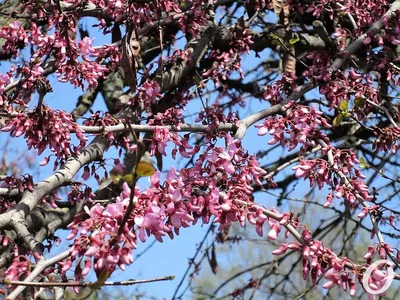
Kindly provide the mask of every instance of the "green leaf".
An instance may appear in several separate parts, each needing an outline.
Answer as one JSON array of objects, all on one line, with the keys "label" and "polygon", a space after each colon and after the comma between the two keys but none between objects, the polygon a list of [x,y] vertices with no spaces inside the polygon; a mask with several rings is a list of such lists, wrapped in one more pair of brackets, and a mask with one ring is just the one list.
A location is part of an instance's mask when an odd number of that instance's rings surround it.
[{"label": "green leaf", "polygon": [[369,166],[367,162],[365,161],[364,157],[361,157],[360,160],[360,168],[365,169],[363,168],[368,168]]},{"label": "green leaf", "polygon": [[358,107],[364,107],[365,102],[364,97],[356,97],[354,100],[355,106]]},{"label": "green leaf", "polygon": [[301,40],[300,39],[298,36],[297,38],[291,39],[289,41],[290,44],[293,45]]},{"label": "green leaf", "polygon": [[348,109],[348,100],[344,100],[340,105],[340,107],[339,107],[341,111],[347,111]]},{"label": "green leaf", "polygon": [[333,121],[333,125],[335,126],[339,126],[343,120],[345,116],[344,114],[340,113]]}]

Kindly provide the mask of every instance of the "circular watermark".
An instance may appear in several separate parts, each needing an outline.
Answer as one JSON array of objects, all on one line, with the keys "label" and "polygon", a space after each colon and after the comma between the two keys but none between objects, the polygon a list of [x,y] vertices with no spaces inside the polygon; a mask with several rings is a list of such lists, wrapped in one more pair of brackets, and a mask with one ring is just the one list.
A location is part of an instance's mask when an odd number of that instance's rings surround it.
[{"label": "circular watermark", "polygon": [[[376,295],[380,294],[386,291],[390,286],[394,278],[394,271],[392,266],[394,265],[393,263],[387,260],[378,260],[371,264],[366,270],[364,274],[362,279],[362,283],[364,288],[369,294]],[[371,289],[369,282],[368,282],[374,270],[376,270],[379,265],[380,265],[383,264],[388,265],[387,269],[386,280],[386,281],[383,286],[376,290]]]}]

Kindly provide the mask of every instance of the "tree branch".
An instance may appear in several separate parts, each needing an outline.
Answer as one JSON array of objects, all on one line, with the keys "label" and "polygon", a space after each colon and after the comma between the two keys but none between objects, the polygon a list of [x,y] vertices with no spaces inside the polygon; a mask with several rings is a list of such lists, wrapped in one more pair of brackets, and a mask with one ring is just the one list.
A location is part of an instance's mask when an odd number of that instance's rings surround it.
[{"label": "tree branch", "polygon": [[[63,282],[41,282],[17,281],[11,281],[4,279],[5,280],[0,280],[0,284],[13,285],[21,286],[26,287],[91,287],[97,283],[95,282],[77,282],[73,281]],[[162,277],[149,279],[138,280],[132,279],[123,281],[109,282],[104,282],[103,286],[124,286],[162,281],[170,281],[175,279],[175,276],[166,276]],[[10,297],[6,300],[11,299]]]},{"label": "tree branch", "polygon": [[0,228],[2,229],[10,227],[15,229],[15,222],[12,220],[24,220],[29,213],[33,210],[41,199],[48,194],[67,183],[69,183],[78,171],[85,165],[93,161],[100,159],[108,146],[108,140],[103,137],[96,137],[78,156],[69,158],[65,164],[56,172],[35,186],[33,192],[25,191],[25,192],[21,200],[16,207],[1,215],[0,218]]}]

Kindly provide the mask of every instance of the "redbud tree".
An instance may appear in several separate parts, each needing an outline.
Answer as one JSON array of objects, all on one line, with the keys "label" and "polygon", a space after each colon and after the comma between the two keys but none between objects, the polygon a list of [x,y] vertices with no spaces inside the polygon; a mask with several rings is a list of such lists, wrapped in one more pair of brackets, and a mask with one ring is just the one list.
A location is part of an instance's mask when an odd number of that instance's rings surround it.
[{"label": "redbud tree", "polygon": [[[388,272],[389,262],[400,268],[400,255],[396,247],[399,192],[397,142],[400,132],[399,94],[397,86],[400,72],[400,1],[368,0],[347,1],[253,0],[110,0],[22,1],[6,0],[0,6],[1,27],[0,31],[2,71],[0,78],[1,134],[9,144],[19,141],[21,155],[14,163],[3,156],[0,196],[1,283],[7,299],[28,298],[38,299],[45,289],[60,298],[68,285],[77,292],[82,287],[101,288],[116,270],[124,270],[134,262],[134,253],[150,236],[159,242],[170,239],[197,223],[212,224],[222,233],[235,223],[254,231],[264,240],[274,241],[275,249],[270,253],[278,258],[292,252],[300,259],[302,278],[327,289],[339,289],[352,296],[359,290],[378,291],[387,281],[400,279],[400,275]],[[371,244],[364,249],[364,255],[353,260],[325,244],[299,214],[284,209],[289,187],[296,187],[298,181],[305,182],[308,190],[320,189],[323,196],[312,203],[336,213],[337,217],[357,224],[355,233],[368,236]],[[79,89],[83,92],[77,100],[65,95],[56,101],[77,102],[75,109],[68,111],[52,107],[51,92],[62,88]],[[232,291],[231,297],[241,297],[247,289],[259,287],[256,278],[247,285]],[[388,262],[378,266],[365,278],[367,268],[379,258]],[[64,252],[55,254],[50,250],[60,243],[68,246]],[[38,156],[24,165],[28,148]],[[51,168],[51,174],[43,179],[37,171]],[[150,172],[138,170],[141,162],[147,163]],[[250,135],[252,147],[247,149],[243,140]],[[268,192],[282,193],[277,203]],[[93,271],[98,281],[88,282],[88,274]],[[157,166],[157,172],[152,171],[149,155]],[[68,231],[64,238],[57,238],[61,230]],[[99,102],[104,101],[106,109],[97,108]],[[149,175],[147,187],[144,183],[143,175]],[[314,223],[323,216],[313,215]],[[177,167],[182,158],[187,163]],[[312,208],[303,213],[313,214]]]}]

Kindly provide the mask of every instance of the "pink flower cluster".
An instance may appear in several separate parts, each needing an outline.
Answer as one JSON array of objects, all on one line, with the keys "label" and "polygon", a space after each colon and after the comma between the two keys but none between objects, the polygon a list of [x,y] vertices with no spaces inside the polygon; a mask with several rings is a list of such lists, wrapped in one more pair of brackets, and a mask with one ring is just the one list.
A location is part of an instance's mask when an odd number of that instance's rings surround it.
[{"label": "pink flower cluster", "polygon": [[[347,258],[339,258],[333,251],[326,247],[321,241],[312,239],[309,231],[305,229],[302,234],[302,236],[306,243],[302,244],[297,242],[283,243],[280,248],[272,252],[275,255],[282,255],[288,250],[293,250],[301,252],[302,256],[302,274],[305,281],[310,274],[313,285],[315,284],[318,278],[322,276],[328,281],[322,286],[326,289],[330,289],[336,286],[340,286],[345,291],[349,291],[350,296],[354,296],[356,291],[356,285],[357,279],[361,284],[363,277],[363,273],[367,266],[363,266],[354,268],[355,265]],[[379,289],[385,283],[389,275],[376,268],[373,271],[368,281],[371,288]],[[365,257],[370,260],[374,252],[374,248],[370,246],[369,251]],[[385,253],[381,258],[387,258]],[[369,299],[375,299],[372,294]]]},{"label": "pink flower cluster", "polygon": [[332,63],[332,60],[331,56],[327,53],[323,52],[312,52],[306,56],[307,59],[312,61],[312,63],[309,67],[308,69],[303,72],[303,75],[313,79],[314,81],[316,80],[326,82],[328,83],[331,77],[337,75],[332,75],[328,70]]},{"label": "pink flower cluster", "polygon": [[[193,14],[184,14],[180,6],[177,1],[169,0],[161,0],[155,1],[150,4],[146,2],[134,2],[126,0],[112,0],[108,1],[98,0],[90,0],[89,2],[107,15],[108,19],[111,19],[116,22],[123,24],[128,20],[139,27],[144,27],[147,25],[152,25],[157,22],[166,17],[166,12],[168,17],[171,17],[177,14],[181,14],[181,16],[176,19],[176,24],[184,32],[189,31],[195,36],[197,36],[199,30],[199,26],[205,23],[204,11],[202,8],[204,2],[197,0],[188,1],[183,7],[185,8],[188,6],[193,10]],[[82,6],[81,1],[73,0],[67,0],[66,2],[73,4],[77,7]],[[99,25],[102,28],[109,26],[105,19],[101,19]]]},{"label": "pink flower cluster", "polygon": [[70,203],[74,204],[78,202],[85,201],[85,203],[92,203],[92,202],[96,195],[93,193],[91,188],[86,186],[82,191],[82,185],[78,184],[76,184],[71,186],[71,189],[67,196],[68,200]]},{"label": "pink flower cluster", "polygon": [[[202,1],[200,0],[191,0],[192,4],[191,8],[193,12],[192,16],[188,14],[183,14],[183,15],[179,20],[178,22],[181,29],[183,33],[190,33],[193,37],[198,38],[200,37],[199,32],[200,34],[200,26],[205,25],[207,24],[208,20],[207,21],[206,15],[204,9],[202,9],[203,5]],[[166,0],[164,1],[168,1],[170,0]]]},{"label": "pink flower cluster", "polygon": [[157,152],[165,156],[166,156],[165,149],[169,141],[174,143],[175,147],[172,151],[172,157],[175,159],[178,152],[182,157],[189,158],[200,151],[200,146],[198,145],[192,146],[189,142],[189,138],[190,134],[186,134],[181,139],[176,132],[170,132],[168,128],[162,127],[156,127],[154,131],[154,135],[152,141],[150,152],[151,155],[155,155]]},{"label": "pink flower cluster", "polygon": [[17,178],[13,176],[8,176],[4,179],[2,181],[1,187],[10,189],[11,190],[17,188],[20,192],[24,192],[26,190],[27,190],[31,192],[33,191],[34,184],[33,183],[33,179],[31,175],[25,175],[18,178]]},{"label": "pink flower cluster", "polygon": [[[336,286],[341,286],[344,291],[347,291],[349,288],[349,294],[353,297],[356,291],[356,279],[363,285],[363,276],[362,272],[363,268],[352,272],[348,271],[346,272],[342,270],[342,271],[333,268],[325,273],[324,277],[329,280],[322,286],[327,289],[330,289]],[[375,268],[372,272],[367,281],[368,287],[372,290],[378,290],[385,285],[385,284],[390,277],[388,273],[384,273],[383,269]],[[375,300],[376,298],[375,294],[367,293],[370,300]],[[385,296],[385,292],[378,295]],[[350,274],[354,272],[356,274]]]},{"label": "pink flower cluster", "polygon": [[156,103],[158,99],[162,96],[161,93],[160,85],[155,81],[146,80],[139,88],[138,86],[138,92],[135,96],[135,97],[131,99],[131,103],[129,104],[134,105],[134,104],[138,105],[139,104],[145,107],[148,111],[150,110],[150,106]]},{"label": "pink flower cluster", "polygon": [[18,280],[23,276],[29,275],[30,273],[32,263],[31,262],[27,257],[23,255],[19,255],[14,258],[13,262],[10,267],[6,270],[5,274],[8,280]]},{"label": "pink flower cluster", "polygon": [[[254,182],[261,184],[262,177],[266,174],[253,156],[249,156],[240,146],[240,141],[234,140],[228,136],[226,149],[219,147],[210,148],[207,155],[201,155],[192,168],[184,169],[179,173],[173,168],[167,173],[165,181],[161,184],[159,171],[150,178],[151,187],[141,192],[136,188],[133,196],[126,182],[123,186],[123,191],[114,203],[109,203],[106,208],[98,204],[94,205],[83,214],[76,216],[75,221],[68,226],[71,230],[68,240],[74,238],[73,251],[73,257],[80,256],[85,256],[85,266],[75,277],[79,278],[86,275],[92,263],[97,273],[106,270],[111,272],[118,266],[123,269],[126,265],[132,263],[132,252],[136,247],[137,235],[143,243],[150,234],[161,242],[166,235],[172,238],[179,233],[180,228],[185,228],[195,223],[201,218],[204,223],[208,223],[213,216],[215,223],[220,223],[220,230],[233,222],[238,222],[244,227],[246,219],[256,226],[258,234],[263,235],[262,227],[267,222],[270,228],[269,239],[276,239],[281,230],[281,226],[289,221],[289,215],[281,215],[279,221],[273,220],[265,216],[262,209],[253,205],[252,190],[250,185]],[[121,237],[117,234],[120,227],[130,200],[134,201],[134,209],[124,225]],[[64,273],[71,267],[74,258],[70,258],[63,267]],[[270,211],[278,213],[275,209]]]},{"label": "pink flower cluster", "polygon": [[264,87],[263,99],[274,105],[282,101],[282,93],[278,84],[269,84]]},{"label": "pink flower cluster", "polygon": [[9,97],[4,93],[6,89],[6,87],[12,82],[13,74],[14,70],[15,72],[15,66],[12,66],[8,72],[4,74],[1,74],[0,72],[0,106],[3,106],[5,103],[6,105],[9,100]]},{"label": "pink flower cluster", "polygon": [[398,147],[398,143],[397,141],[400,135],[400,128],[392,126],[393,127],[380,128],[376,126],[373,126],[374,135],[376,136],[376,140],[374,140],[373,145],[373,149],[375,150],[384,151],[386,152],[391,151],[394,153],[396,152]]},{"label": "pink flower cluster", "polygon": [[246,53],[250,53],[250,45],[254,43],[252,40],[252,36],[247,29],[243,30],[237,30],[233,29],[233,33],[234,39],[230,44],[228,50],[224,52],[219,49],[214,49],[209,53],[208,59],[213,62],[213,66],[207,71],[201,75],[205,78],[211,78],[214,82],[215,86],[219,86],[220,79],[225,80],[234,72],[240,73],[239,74],[242,79],[245,77],[241,68],[241,54]]},{"label": "pink flower cluster", "polygon": [[166,156],[165,148],[170,140],[171,139],[169,129],[165,128],[156,127],[154,133],[150,154],[153,156],[155,155],[156,151],[164,156]]},{"label": "pink flower cluster", "polygon": [[107,73],[109,69],[105,66],[99,64],[95,62],[84,61],[76,64],[72,64],[66,61],[65,64],[60,66],[56,73],[59,78],[60,82],[70,82],[76,87],[80,86],[80,87],[84,88],[83,80],[87,80],[89,84],[89,89],[93,89],[97,87],[98,83],[98,78],[103,77]]},{"label": "pink flower cluster", "polygon": [[[85,146],[87,139],[83,134],[79,127],[73,119],[71,115],[63,111],[53,110],[43,105],[40,111],[35,110],[26,114],[18,113],[17,116],[8,121],[7,126],[2,128],[1,131],[6,132],[10,132],[11,136],[16,137],[24,135],[29,149],[33,148],[38,150],[39,156],[48,146],[51,151],[55,152],[58,160],[65,160],[71,155],[71,151],[77,153]],[[71,140],[70,133],[74,132],[80,143],[78,146],[71,148]]]},{"label": "pink flower cluster", "polygon": [[[346,1],[340,1],[340,6],[336,5],[337,2],[332,0],[321,0],[310,2],[308,5],[301,1],[295,0],[290,0],[288,4],[292,7],[302,7],[298,10],[303,14],[309,14],[309,13],[318,18],[322,15],[327,14],[326,18],[333,20],[334,15],[334,11],[339,9],[346,13],[351,14],[359,27],[364,28],[368,27],[378,20],[387,10],[389,2],[385,0],[377,2],[373,0],[360,0],[348,2]],[[341,15],[343,18],[344,14]]]},{"label": "pink flower cluster", "polygon": [[19,66],[16,71],[16,77],[21,76],[20,81],[18,87],[20,87],[17,91],[17,97],[12,102],[12,103],[26,107],[28,106],[27,104],[31,101],[33,93],[37,90],[43,91],[50,92],[52,91],[51,87],[47,78],[43,76],[44,70],[40,65],[33,62],[29,67],[23,66],[25,67]]},{"label": "pink flower cluster", "polygon": [[[383,244],[379,244],[379,245],[375,247],[373,246],[369,246],[368,249],[367,253],[365,254],[364,259],[366,259],[368,263],[371,263],[373,255],[377,252],[379,256],[380,259],[387,259],[388,255],[388,253],[392,254],[394,253],[394,249],[388,244],[387,243]],[[397,253],[398,257],[400,255],[399,250]]]},{"label": "pink flower cluster", "polygon": [[[357,195],[361,196],[364,200],[369,201],[373,199],[373,196],[369,193],[368,188],[361,180],[366,178],[359,169],[355,168],[355,164],[359,164],[359,161],[354,153],[348,150],[333,149],[334,157],[334,162],[332,166],[325,159],[304,160],[300,160],[300,164],[292,168],[295,172],[295,176],[298,178],[308,178],[310,182],[310,186],[313,186],[316,182],[320,190],[326,183],[331,187],[337,198],[342,198],[343,196],[352,208],[357,204],[356,197]],[[333,193],[330,193],[324,206],[328,206],[332,203],[333,197]],[[351,184],[349,185],[342,181],[339,172],[345,175]]]},{"label": "pink flower cluster", "polygon": [[[53,56],[56,67],[56,72],[61,81],[65,82],[69,81],[76,86],[83,86],[83,80],[87,80],[89,84],[89,88],[93,88],[97,86],[97,79],[109,71],[107,67],[89,59],[89,57],[95,58],[99,57],[99,53],[104,54],[104,48],[99,51],[92,47],[92,41],[87,37],[77,43],[68,34],[76,35],[75,24],[72,17],[70,18],[65,15],[61,15],[54,19],[55,30],[52,34],[44,35],[38,26],[33,22],[30,29],[24,30],[18,21],[7,26],[1,27],[0,36],[6,40],[5,45],[2,49],[7,54],[18,55],[18,49],[23,48],[29,44],[36,50],[32,53],[29,64],[31,69],[39,67],[43,57],[49,56]],[[79,57],[83,59],[79,63]]]},{"label": "pink flower cluster", "polygon": [[[125,267],[133,262],[132,250],[136,249],[137,238],[135,233],[132,229],[133,225],[133,219],[129,218],[120,236],[118,236],[119,225],[121,224],[131,196],[131,191],[128,186],[124,184],[124,190],[114,203],[110,203],[105,207],[97,204],[88,209],[86,206],[86,213],[75,218],[74,222],[69,225],[71,232],[67,239],[74,239],[80,230],[80,237],[75,239],[72,249],[72,256],[63,264],[62,271],[67,272],[72,266],[73,260],[79,256],[85,256],[84,267],[75,270],[75,276],[77,280],[87,275],[93,265],[97,274],[106,271],[110,274],[114,271],[117,265],[123,270]],[[136,195],[133,199],[136,203],[139,193],[136,189]]]},{"label": "pink flower cluster", "polygon": [[[376,89],[368,84],[362,83],[360,81],[349,78],[350,77],[342,76],[343,79],[337,78],[334,80],[332,80],[325,85],[320,88],[320,93],[324,95],[328,101],[330,108],[339,108],[341,103],[345,100],[361,98],[366,99],[378,104],[378,93]],[[355,107],[357,113],[361,118],[365,115],[370,111],[371,107],[369,104],[363,104],[362,107]],[[367,78],[367,81],[370,81],[370,78]]]},{"label": "pink flower cluster", "polygon": [[221,111],[219,107],[219,103],[216,103],[210,107],[207,107],[207,109],[201,109],[199,114],[197,118],[196,117],[195,122],[200,122],[204,125],[209,125],[210,127],[210,131],[215,131],[215,133],[218,133],[217,129],[220,124],[230,122],[228,123],[233,123],[237,125],[238,121],[237,115],[231,113],[227,115]]},{"label": "pink flower cluster", "polygon": [[355,16],[358,24],[362,28],[370,26],[380,18],[380,16],[384,15],[387,10],[390,2],[385,0],[377,2],[373,0],[360,0],[353,2],[344,2],[345,7],[345,11],[350,13]]},{"label": "pink flower cluster", "polygon": [[168,108],[164,113],[150,114],[150,119],[147,124],[147,125],[152,126],[172,125],[179,129],[180,124],[184,124],[185,122],[183,117],[182,110],[177,108]]},{"label": "pink flower cluster", "polygon": [[24,48],[28,41],[27,35],[24,29],[19,21],[15,21],[8,25],[9,26],[4,26],[0,28],[0,38],[4,39],[5,42],[1,49],[0,56],[7,58],[11,58],[11,57],[15,58],[19,55],[19,50]]},{"label": "pink flower cluster", "polygon": [[[307,229],[303,229],[302,236],[305,241],[305,244],[301,244],[297,242],[292,242],[288,244],[282,244],[281,247],[273,252],[274,255],[279,255],[283,254],[288,250],[295,250],[301,252],[303,257],[302,262],[303,269],[302,274],[304,281],[311,274],[312,283],[315,284],[318,277],[325,276],[325,278],[329,280],[324,286],[326,288],[330,288],[338,284],[339,276],[345,268],[345,264],[348,260],[347,258],[341,259],[337,257],[335,253],[324,245],[321,241],[312,239],[311,234]],[[347,285],[347,277],[346,279],[346,285]],[[348,287],[346,286],[345,291]]]},{"label": "pink flower cluster", "polygon": [[302,144],[302,151],[306,151],[310,147],[316,147],[316,140],[321,139],[329,143],[328,137],[318,128],[323,127],[328,128],[332,127],[322,115],[322,113],[313,107],[298,105],[294,104],[294,102],[290,102],[285,107],[287,110],[286,117],[278,116],[269,117],[265,119],[263,124],[258,124],[254,126],[258,129],[258,135],[262,136],[268,133],[272,135],[273,139],[268,142],[269,145],[273,145],[279,143],[283,146],[288,146],[288,150],[290,151],[297,147],[298,144]]}]

